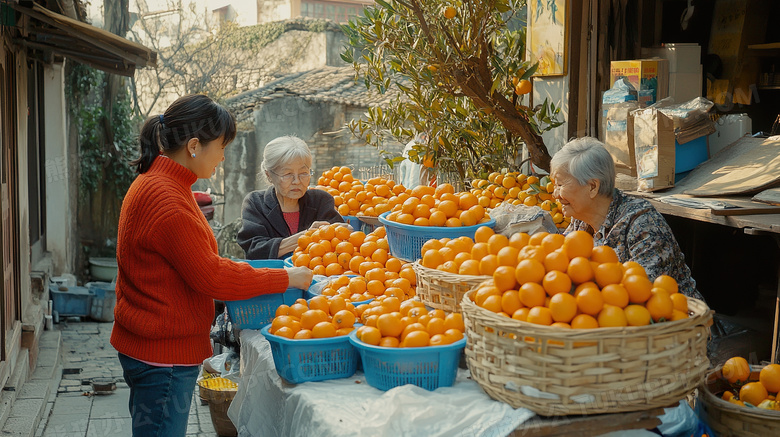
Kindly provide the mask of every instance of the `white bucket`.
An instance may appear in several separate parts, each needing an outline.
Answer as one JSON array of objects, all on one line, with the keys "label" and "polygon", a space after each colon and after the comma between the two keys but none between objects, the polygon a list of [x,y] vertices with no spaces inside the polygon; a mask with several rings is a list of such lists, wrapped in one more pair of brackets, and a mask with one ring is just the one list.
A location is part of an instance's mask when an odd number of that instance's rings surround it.
[{"label": "white bucket", "polygon": [[98,281],[103,281],[112,282],[117,275],[118,267],[116,258],[108,258],[93,257],[89,258],[90,274],[93,280]]}]

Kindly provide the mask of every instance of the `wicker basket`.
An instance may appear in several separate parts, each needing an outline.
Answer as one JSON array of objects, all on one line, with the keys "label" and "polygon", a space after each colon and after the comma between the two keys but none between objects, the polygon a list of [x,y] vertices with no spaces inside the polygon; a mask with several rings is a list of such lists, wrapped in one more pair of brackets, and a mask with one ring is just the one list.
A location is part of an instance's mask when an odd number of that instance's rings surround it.
[{"label": "wicker basket", "polygon": [[412,266],[417,276],[417,287],[416,292],[422,302],[429,307],[443,310],[449,313],[461,313],[460,302],[467,291],[484,281],[491,278],[488,276],[459,275],[425,267],[417,261]]},{"label": "wicker basket", "polygon": [[[780,435],[780,412],[770,410],[738,406],[718,397],[722,392],[731,388],[727,381],[723,380],[721,376],[721,366],[707,374],[705,380],[699,388],[699,396],[698,400],[701,404],[700,413],[703,419],[717,435],[725,437],[731,436],[738,437],[760,437]],[[751,380],[758,380],[760,366],[751,366]]]},{"label": "wicker basket", "polygon": [[468,341],[465,352],[472,377],[493,398],[510,404],[513,408],[526,407],[541,415],[593,414],[635,411],[675,404],[700,384],[709,366],[706,349],[713,312],[701,301],[689,298],[689,306],[693,314],[687,319],[638,327],[568,330],[509,319],[477,306],[470,297],[476,290],[471,290],[464,297],[461,304]]},{"label": "wicker basket", "polygon": [[214,429],[219,436],[228,437],[233,437],[238,435],[237,431],[234,425],[227,415],[227,411],[238,390],[218,390],[209,388],[199,384],[201,388],[201,393],[208,403],[211,418]]}]

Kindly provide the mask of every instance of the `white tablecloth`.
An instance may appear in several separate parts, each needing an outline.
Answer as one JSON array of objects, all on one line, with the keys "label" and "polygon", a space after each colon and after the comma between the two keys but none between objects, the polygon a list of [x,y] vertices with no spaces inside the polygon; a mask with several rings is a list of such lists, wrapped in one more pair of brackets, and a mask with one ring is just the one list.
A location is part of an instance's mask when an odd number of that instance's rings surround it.
[{"label": "white tablecloth", "polygon": [[456,382],[452,387],[443,387],[431,392],[412,385],[407,385],[383,392],[368,385],[362,371],[349,378],[292,385],[283,382],[276,372],[268,341],[257,330],[242,330],[241,335],[241,378],[238,391],[228,411],[228,415],[239,431],[239,436],[316,436],[320,437],[373,436],[505,436],[534,415],[529,409],[513,409],[507,404],[492,400],[477,383],[469,379],[467,370],[459,369]]}]

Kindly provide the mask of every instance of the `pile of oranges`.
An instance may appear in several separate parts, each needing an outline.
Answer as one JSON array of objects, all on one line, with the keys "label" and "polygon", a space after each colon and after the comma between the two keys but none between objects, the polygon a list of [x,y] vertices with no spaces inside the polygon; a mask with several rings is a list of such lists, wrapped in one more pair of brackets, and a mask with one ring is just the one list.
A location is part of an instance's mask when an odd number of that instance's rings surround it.
[{"label": "pile of oranges", "polygon": [[499,173],[495,172],[489,175],[487,180],[483,179],[475,179],[471,181],[471,193],[478,197],[479,204],[490,209],[495,208],[505,201],[516,205],[539,206],[550,213],[557,227],[561,229],[567,228],[571,220],[563,215],[560,202],[553,198],[554,183],[549,176],[538,177],[532,175],[528,176],[518,172]]},{"label": "pile of oranges", "polygon": [[[508,244],[508,239],[502,235],[494,233],[492,229],[486,226],[481,226],[475,232],[475,240],[465,236],[452,239],[447,238],[427,240],[421,248],[421,263],[424,267],[464,275],[475,275],[491,276],[498,266],[498,251]],[[515,260],[504,260],[508,263]]]},{"label": "pile of oranges", "polygon": [[384,270],[386,279],[396,279],[400,277],[406,277],[413,285],[414,272],[410,264],[403,262],[397,258],[390,255],[385,229],[380,226],[368,235],[360,231],[352,231],[344,225],[332,224],[313,230],[308,230],[298,239],[298,247],[294,250],[291,260],[293,265],[310,267],[315,275],[335,276],[344,274],[365,276],[369,270],[380,268]]},{"label": "pile of oranges", "polygon": [[415,296],[415,290],[416,278],[413,273],[409,274],[409,270],[402,270],[398,275],[390,274],[383,268],[374,268],[366,272],[365,276],[339,276],[332,278],[322,290],[321,295],[331,298],[337,297],[354,302],[362,302],[382,296],[392,296],[404,301]]},{"label": "pile of oranges", "polygon": [[292,306],[282,305],[277,308],[274,318],[269,329],[270,334],[290,339],[301,339],[326,338],[347,335],[354,329],[354,324],[357,319],[357,311],[354,305],[339,297],[329,299],[324,296],[317,296],[307,301],[299,298]]},{"label": "pile of oranges", "polygon": [[729,358],[721,368],[722,378],[728,382],[736,391],[738,388],[738,396],[729,389],[722,394],[722,399],[744,407],[748,404],[759,408],[780,411],[780,403],[776,398],[780,390],[780,364],[770,364],[763,367],[759,372],[758,381],[752,376],[749,364],[742,356]]},{"label": "pile of oranges", "polygon": [[444,183],[436,187],[418,186],[411,190],[409,197],[392,207],[391,213],[387,216],[388,220],[408,225],[423,226],[450,227],[471,226],[486,222],[490,219],[486,212],[486,208],[480,204],[477,196],[468,192],[455,193],[454,187],[450,184]]},{"label": "pile of oranges", "polygon": [[583,328],[641,326],[659,322],[680,320],[688,317],[687,297],[679,293],[676,281],[668,275],[662,275],[651,281],[642,266],[632,261],[620,263],[613,249],[606,246],[593,247],[593,238],[585,231],[575,231],[567,235],[542,233],[531,235],[523,233],[514,234],[511,238],[495,235],[488,238],[488,248],[498,265],[492,273],[492,280],[482,284],[471,297],[477,305],[503,316],[526,322],[563,328]]},{"label": "pile of oranges", "polygon": [[461,315],[457,313],[447,315],[441,310],[433,310],[429,312],[421,302],[412,300],[402,301],[396,297],[390,296],[381,296],[368,304],[358,306],[357,311],[364,326],[359,327],[356,333],[358,339],[370,345],[386,347],[417,347],[436,346],[450,344],[462,339],[465,329]]},{"label": "pile of oranges", "polygon": [[395,205],[402,202],[407,198],[398,196],[405,194],[408,198],[408,190],[402,185],[380,177],[370,179],[364,184],[353,176],[350,167],[334,167],[324,172],[318,179],[316,188],[326,191],[334,197],[335,205],[339,213],[343,216],[377,216],[391,209]]}]

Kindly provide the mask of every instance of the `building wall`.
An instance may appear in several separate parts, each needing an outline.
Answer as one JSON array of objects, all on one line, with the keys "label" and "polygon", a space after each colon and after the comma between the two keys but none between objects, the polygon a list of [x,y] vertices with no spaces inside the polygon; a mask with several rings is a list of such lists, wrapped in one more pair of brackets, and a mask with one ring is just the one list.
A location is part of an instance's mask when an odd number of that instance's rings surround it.
[{"label": "building wall", "polygon": [[[266,144],[279,136],[294,135],[306,141],[312,152],[315,177],[312,181],[313,185],[318,175],[334,166],[348,166],[355,170],[380,167],[386,165],[376,149],[357,138],[345,127],[345,123],[355,117],[362,117],[366,109],[333,103],[311,103],[297,97],[283,97],[256,106],[253,131],[239,131],[236,138],[226,151],[223,176],[217,175],[211,183],[224,193],[224,203],[222,216],[217,209],[218,220],[223,223],[229,223],[240,217],[243,198],[251,191],[268,188],[268,183],[260,176],[263,151]],[[403,147],[400,143],[386,144],[385,150],[401,155]]]},{"label": "building wall", "polygon": [[78,175],[70,170],[71,162],[77,157],[68,152],[68,139],[65,116],[67,112],[64,91],[64,69],[62,64],[56,64],[44,69],[45,127],[45,162],[44,166],[46,189],[46,220],[47,250],[51,253],[54,270],[54,275],[75,272],[75,247],[76,241],[74,237],[76,221],[76,215],[72,212],[76,205],[75,193],[71,188],[70,181]]}]

